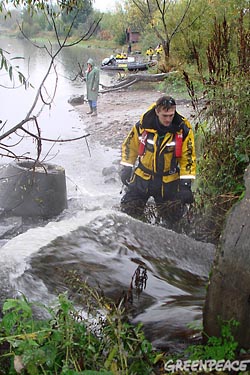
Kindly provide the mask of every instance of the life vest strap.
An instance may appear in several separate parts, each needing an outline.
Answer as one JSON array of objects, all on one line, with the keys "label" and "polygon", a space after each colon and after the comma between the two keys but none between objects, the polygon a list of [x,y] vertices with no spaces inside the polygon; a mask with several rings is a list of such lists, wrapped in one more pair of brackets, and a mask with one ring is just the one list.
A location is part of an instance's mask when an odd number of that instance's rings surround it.
[{"label": "life vest strap", "polygon": [[143,172],[152,176],[160,176],[160,177],[172,175],[172,174],[179,173],[179,168],[176,166],[169,171],[165,172],[155,172],[147,168],[140,162],[139,163],[137,167],[137,168],[141,169]]}]

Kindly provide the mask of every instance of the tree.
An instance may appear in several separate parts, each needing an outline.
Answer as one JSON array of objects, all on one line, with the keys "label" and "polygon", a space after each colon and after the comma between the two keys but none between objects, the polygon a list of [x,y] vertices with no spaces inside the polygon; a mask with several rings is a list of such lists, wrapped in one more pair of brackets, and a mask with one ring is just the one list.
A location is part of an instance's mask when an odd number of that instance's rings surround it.
[{"label": "tree", "polygon": [[214,29],[214,22],[220,23],[222,24],[226,15],[227,22],[230,24],[230,31],[235,40],[234,46],[237,47],[237,37],[235,31],[238,25],[238,20],[241,9],[245,9],[249,8],[249,0],[239,0],[236,2],[233,0],[207,0],[205,3],[204,0],[196,0],[192,5],[186,17],[183,25],[180,30],[178,37],[174,39],[173,44],[172,53],[178,53],[178,55],[183,60],[193,63],[195,62],[195,55],[193,51],[193,46],[195,45],[197,51],[199,51],[199,57],[202,63],[206,65],[207,55],[207,46],[213,35]]},{"label": "tree", "polygon": [[[170,49],[171,43],[173,39],[182,29],[184,25],[184,22],[187,16],[191,6],[193,0],[185,0],[184,4],[179,5],[177,1],[167,0],[160,1],[158,0],[131,0],[134,5],[138,8],[145,19],[151,27],[153,32],[155,33],[159,41],[162,45],[164,54],[164,58],[166,67],[169,65]],[[196,21],[193,19],[192,23]],[[185,27],[189,27],[186,24]]]},{"label": "tree", "polygon": [[66,8],[62,13],[61,18],[64,24],[68,25],[72,24],[73,19],[74,21],[73,26],[74,30],[78,28],[80,24],[82,24],[86,23],[92,11],[92,9],[91,0],[78,0],[78,3],[77,8],[72,9],[72,11],[68,12]]},{"label": "tree", "polygon": [[[55,13],[55,8],[48,6],[46,2],[34,0],[27,9],[30,15],[35,14],[36,10],[43,11],[48,23],[53,30],[57,42],[56,46],[49,41],[48,45],[40,46],[33,43],[37,48],[43,48],[50,57],[50,63],[47,71],[41,82],[34,99],[24,119],[20,120],[16,125],[11,128],[6,130],[6,123],[2,125],[0,135],[0,155],[16,159],[30,159],[29,157],[21,155],[17,155],[14,148],[10,143],[9,136],[19,131],[19,136],[23,137],[28,135],[34,139],[36,143],[36,155],[35,162],[39,162],[42,148],[42,141],[56,142],[59,140],[43,139],[41,136],[40,128],[38,119],[39,115],[34,115],[35,111],[41,114],[42,107],[51,105],[56,94],[56,83],[52,94],[47,93],[45,87],[45,83],[52,70],[57,75],[55,60],[57,56],[61,53],[63,49],[71,47],[89,39],[93,34],[101,21],[101,17],[93,21],[86,32],[74,40],[69,42],[69,37],[75,21],[78,15],[77,8],[77,1],[66,3],[67,2],[55,4],[58,8],[68,12],[74,11],[74,16],[63,36],[60,37],[57,26],[57,19],[60,18],[60,13]],[[9,73],[9,78],[15,88],[17,78],[21,85],[28,87],[29,81],[18,69],[13,63],[18,57],[12,59],[8,59],[8,52],[0,48],[0,70],[4,70]],[[17,6],[24,3],[18,0],[13,3]],[[34,125],[34,130],[29,130],[28,124]],[[23,36],[29,40],[20,26],[19,26]],[[41,106],[41,110],[37,111],[37,106]],[[75,139],[85,138],[85,135]],[[61,140],[59,142],[69,141],[73,140]]]},{"label": "tree", "polygon": [[147,28],[148,24],[147,20],[146,20],[138,7],[133,3],[129,0],[124,4],[124,9],[126,13],[126,19],[127,25],[129,25],[132,30],[135,30],[140,32],[144,32]]},{"label": "tree", "polygon": [[106,22],[106,26],[107,24],[109,28],[109,30],[114,37],[115,40],[118,45],[124,45],[126,40],[125,30],[127,26],[126,18],[126,14],[121,4],[117,4],[116,6],[116,10],[115,14],[113,13],[108,13],[108,17],[107,14],[105,18]]}]

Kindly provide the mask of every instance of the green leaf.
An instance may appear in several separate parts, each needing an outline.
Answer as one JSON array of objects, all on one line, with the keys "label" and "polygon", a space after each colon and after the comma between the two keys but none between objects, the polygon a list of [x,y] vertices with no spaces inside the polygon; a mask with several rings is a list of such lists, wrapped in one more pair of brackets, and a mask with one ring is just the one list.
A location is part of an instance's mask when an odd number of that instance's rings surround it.
[{"label": "green leaf", "polygon": [[109,368],[110,368],[112,362],[118,350],[118,347],[117,346],[113,348],[109,354],[109,355],[106,361],[105,362],[104,367],[108,369]]},{"label": "green leaf", "polygon": [[9,310],[14,309],[17,307],[17,300],[13,299],[8,299],[4,304],[2,309],[4,313],[5,312]]}]

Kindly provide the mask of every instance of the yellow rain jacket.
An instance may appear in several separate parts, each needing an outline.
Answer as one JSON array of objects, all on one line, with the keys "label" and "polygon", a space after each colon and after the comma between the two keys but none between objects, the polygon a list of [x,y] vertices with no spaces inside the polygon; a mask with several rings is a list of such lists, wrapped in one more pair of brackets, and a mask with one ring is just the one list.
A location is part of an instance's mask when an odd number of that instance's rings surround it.
[{"label": "yellow rain jacket", "polygon": [[163,47],[161,45],[158,47],[156,47],[155,52],[158,54],[162,54],[163,52]]},{"label": "yellow rain jacket", "polygon": [[[122,145],[122,153],[121,164],[125,166],[136,166],[134,174],[139,176],[144,180],[148,180],[152,179],[156,176],[161,176],[163,185],[178,179],[195,179],[196,169],[196,162],[194,137],[191,125],[188,120],[176,112],[168,131],[165,135],[159,136],[158,131],[159,120],[155,112],[155,104],[153,104],[146,113],[142,115],[140,121],[134,125]],[[181,157],[175,157],[175,138],[176,134],[183,134],[182,153]],[[146,139],[144,152],[142,156],[138,157],[138,153],[140,142],[146,133]]]},{"label": "yellow rain jacket", "polygon": [[146,55],[148,56],[152,56],[154,54],[154,50],[151,48],[150,48],[146,51]]}]

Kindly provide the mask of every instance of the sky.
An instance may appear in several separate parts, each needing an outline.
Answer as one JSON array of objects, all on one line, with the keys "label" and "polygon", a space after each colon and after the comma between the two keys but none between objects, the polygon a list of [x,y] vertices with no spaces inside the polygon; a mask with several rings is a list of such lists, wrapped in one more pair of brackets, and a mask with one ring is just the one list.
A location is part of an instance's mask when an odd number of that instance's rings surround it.
[{"label": "sky", "polygon": [[114,10],[115,6],[116,0],[94,0],[93,2],[93,6],[94,8],[99,10],[103,12],[110,10]]}]

